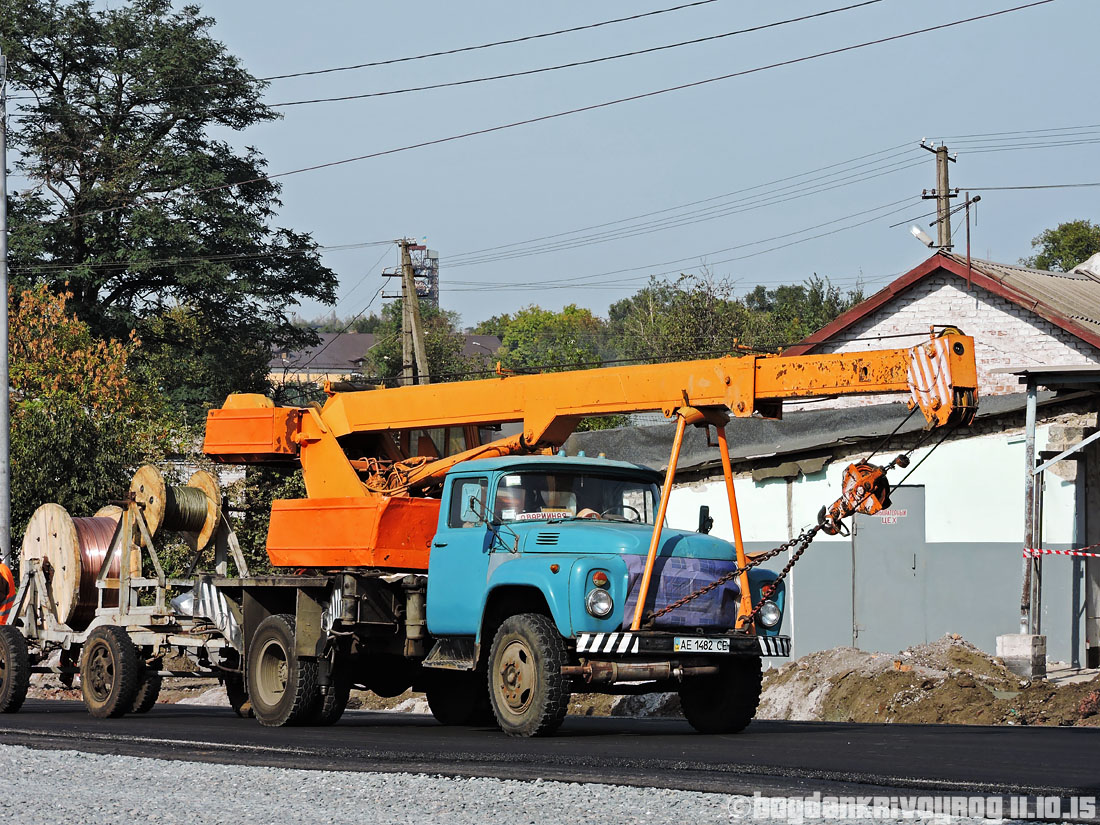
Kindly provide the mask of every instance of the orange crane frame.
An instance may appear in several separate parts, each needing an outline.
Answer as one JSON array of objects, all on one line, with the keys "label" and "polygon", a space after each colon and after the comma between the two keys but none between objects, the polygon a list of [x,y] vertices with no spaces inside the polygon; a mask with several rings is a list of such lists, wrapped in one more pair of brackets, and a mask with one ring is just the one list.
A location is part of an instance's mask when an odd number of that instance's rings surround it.
[{"label": "orange crane frame", "polygon": [[[330,394],[324,407],[283,408],[261,395],[231,395],[222,408],[209,411],[203,452],[218,462],[233,463],[301,463],[308,499],[273,502],[267,549],[274,565],[324,568],[364,566],[426,571],[430,542],[438,518],[439,500],[424,496],[454,465],[472,458],[530,453],[561,446],[583,417],[657,410],[678,422],[633,624],[637,629],[650,581],[686,425],[716,427],[739,567],[746,565],[725,428],[730,417],[781,417],[783,400],[811,397],[909,392],[911,406],[920,406],[930,428],[972,419],[977,407],[977,378],[973,339],[952,328],[912,348],[787,357],[749,356],[530,375],[506,375],[484,380]],[[523,432],[440,459],[434,456],[405,461],[391,452],[356,460],[348,456],[340,440],[369,433],[391,439],[398,432],[420,429],[487,426],[521,421]],[[375,471],[382,464],[400,471],[365,484],[360,473]],[[742,576],[740,613],[751,610],[747,576]]]}]

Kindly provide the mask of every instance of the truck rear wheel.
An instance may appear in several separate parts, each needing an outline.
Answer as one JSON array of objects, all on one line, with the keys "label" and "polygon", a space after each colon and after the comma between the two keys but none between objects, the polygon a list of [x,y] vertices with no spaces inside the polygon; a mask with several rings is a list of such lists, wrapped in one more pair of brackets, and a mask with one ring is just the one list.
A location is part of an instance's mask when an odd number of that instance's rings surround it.
[{"label": "truck rear wheel", "polygon": [[452,726],[470,725],[479,726],[496,724],[486,680],[483,673],[447,671],[440,670],[432,674],[426,690],[426,698],[433,717],[443,725]]},{"label": "truck rear wheel", "polygon": [[718,675],[694,677],[685,680],[679,690],[683,715],[698,732],[710,734],[735,733],[747,727],[755,715],[760,696],[762,678],[760,657],[753,656],[734,659],[721,664]]},{"label": "truck rear wheel", "polygon": [[332,676],[332,682],[327,693],[320,693],[311,722],[323,726],[335,724],[342,716],[347,706],[350,697],[351,683],[349,675],[345,672],[338,672]]},{"label": "truck rear wheel", "polygon": [[81,665],[81,687],[83,700],[90,714],[98,718],[117,718],[131,710],[138,690],[142,667],[135,648],[128,634],[123,628],[115,626],[102,626],[93,630],[84,644]]},{"label": "truck rear wheel", "polygon": [[489,657],[489,691],[495,716],[502,730],[509,735],[526,737],[550,734],[559,727],[566,714],[570,698],[570,679],[561,674],[561,667],[567,663],[568,651],[553,621],[543,614],[528,613],[514,615],[505,620],[496,632]]},{"label": "truck rear wheel", "polygon": [[247,663],[247,688],[255,716],[262,725],[275,727],[312,722],[320,696],[317,680],[317,662],[312,660],[299,659],[294,650],[295,617],[290,614],[277,614],[264,619],[256,630],[249,648]]},{"label": "truck rear wheel", "polygon": [[29,684],[30,674],[30,663],[26,640],[15,626],[3,625],[0,629],[0,713],[13,713],[19,710],[25,700]]}]

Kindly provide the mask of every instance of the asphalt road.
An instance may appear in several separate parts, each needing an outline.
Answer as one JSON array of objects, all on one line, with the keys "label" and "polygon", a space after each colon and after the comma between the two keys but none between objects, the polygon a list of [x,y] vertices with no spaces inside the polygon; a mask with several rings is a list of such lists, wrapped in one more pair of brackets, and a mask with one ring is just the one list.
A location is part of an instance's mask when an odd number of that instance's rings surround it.
[{"label": "asphalt road", "polygon": [[1100,796],[1100,729],[845,724],[756,721],[744,733],[728,736],[699,736],[682,721],[570,717],[556,737],[531,740],[514,739],[487,728],[444,728],[427,716],[373,712],[348,712],[336,727],[272,729],[235,717],[229,709],[161,704],[147,715],[100,721],[89,716],[80,702],[29,701],[18,714],[0,716],[0,743],[177,759],[320,769],[402,771],[528,779],[533,778],[604,782],[732,793],[867,793],[878,789],[979,792],[983,793]]}]

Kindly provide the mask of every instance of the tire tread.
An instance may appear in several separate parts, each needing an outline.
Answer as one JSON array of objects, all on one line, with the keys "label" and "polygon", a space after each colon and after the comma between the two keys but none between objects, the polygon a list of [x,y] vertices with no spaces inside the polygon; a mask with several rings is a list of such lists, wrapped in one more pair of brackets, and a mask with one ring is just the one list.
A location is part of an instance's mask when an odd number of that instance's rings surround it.
[{"label": "tire tread", "polygon": [[0,628],[0,655],[4,656],[6,667],[6,677],[0,693],[0,713],[14,713],[20,709],[26,698],[30,677],[30,662],[26,640],[16,627],[3,624]]},{"label": "tire tread", "polygon": [[494,665],[503,635],[512,632],[513,628],[526,626],[540,650],[544,661],[544,673],[546,684],[546,696],[541,710],[533,714],[529,720],[519,725],[511,725],[500,713],[496,713],[497,721],[503,731],[511,736],[528,737],[546,736],[557,730],[565,719],[571,697],[571,680],[561,675],[561,668],[568,663],[569,654],[553,620],[540,612],[510,615],[500,626],[495,635],[490,655],[490,692],[495,710],[496,701],[491,679],[495,676]]}]

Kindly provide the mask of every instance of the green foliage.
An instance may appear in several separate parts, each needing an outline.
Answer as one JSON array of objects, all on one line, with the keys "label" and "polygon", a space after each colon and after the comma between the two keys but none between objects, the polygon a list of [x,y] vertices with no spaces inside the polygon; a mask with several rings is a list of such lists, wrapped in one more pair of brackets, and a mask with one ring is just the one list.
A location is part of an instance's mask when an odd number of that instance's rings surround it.
[{"label": "green foliage", "polygon": [[673,284],[653,280],[636,294],[611,305],[609,312],[609,338],[617,344],[623,356],[631,359],[705,357],[709,354],[737,352],[738,345],[769,349],[793,344],[828,323],[864,298],[859,288],[845,293],[816,275],[802,285],[789,285],[771,289],[759,285],[742,299],[733,298],[731,284],[704,276],[683,276]]},{"label": "green foliage", "polygon": [[302,297],[333,301],[336,276],[321,263],[311,236],[270,226],[279,203],[279,184],[263,179],[266,163],[254,148],[239,152],[211,132],[241,129],[279,117],[261,102],[263,87],[209,32],[214,22],[193,5],[174,9],[168,0],[139,0],[106,9],[85,0],[0,0],[0,44],[8,58],[10,81],[26,98],[10,138],[17,169],[31,182],[28,188],[11,196],[11,280],[22,288],[37,282],[72,293],[72,307],[98,338],[125,338],[132,329],[147,345],[133,356],[160,379],[176,404],[194,407],[221,403],[227,390],[263,390],[271,344],[299,347],[316,341],[314,334],[292,325],[286,316]]},{"label": "green foliage", "polygon": [[1088,220],[1077,220],[1062,223],[1052,229],[1048,229],[1032,240],[1031,246],[1039,250],[1035,255],[1020,260],[1023,265],[1038,269],[1066,272],[1070,271],[1093,255],[1100,251],[1100,226]]},{"label": "green foliage", "polygon": [[[420,311],[425,337],[425,349],[429,364],[429,376],[433,383],[469,378],[471,372],[485,366],[485,359],[463,355],[465,340],[463,334],[457,330],[458,318],[457,313],[440,310],[426,300],[420,299]],[[364,374],[369,380],[395,385],[402,371],[402,300],[398,299],[384,306],[381,315],[381,323],[374,331],[377,341],[365,355]]]},{"label": "green foliage", "polygon": [[301,470],[258,466],[247,468],[245,479],[229,491],[231,499],[239,502],[240,511],[231,519],[251,574],[263,574],[271,572],[272,568],[266,550],[266,544],[272,500],[306,498],[306,490]]},{"label": "green foliage", "polygon": [[608,323],[610,337],[616,344],[622,357],[630,359],[669,358],[693,358],[696,353],[719,351],[732,352],[749,327],[749,313],[744,305],[732,298],[732,287],[728,282],[717,281],[709,277],[683,275],[674,284],[651,279],[649,284],[631,297],[618,301],[610,307]]},{"label": "green foliage", "polygon": [[493,335],[501,339],[503,339],[507,326],[512,322],[512,317],[508,312],[492,317],[479,323],[473,330],[474,334],[489,335]]},{"label": "green foliage", "polygon": [[584,368],[600,361],[601,351],[602,323],[590,310],[570,304],[558,313],[532,305],[520,310],[511,316],[504,315],[490,320],[499,326],[499,335],[503,343],[497,356],[504,366],[513,369],[538,369],[543,370]]},{"label": "green foliage", "polygon": [[758,286],[742,300],[752,316],[748,338],[752,345],[770,348],[788,346],[811,334],[863,300],[862,289],[858,287],[846,293],[815,274],[802,285],[783,285],[771,290]]},{"label": "green foliage", "polygon": [[127,488],[136,465],[163,457],[164,452],[178,446],[183,435],[156,389],[136,376],[131,362],[140,345],[135,339],[125,342],[96,340],[88,326],[69,314],[65,295],[55,296],[43,286],[12,299],[10,331],[12,521],[13,535],[20,535],[33,511],[44,502],[58,502],[75,516],[89,516]]}]

